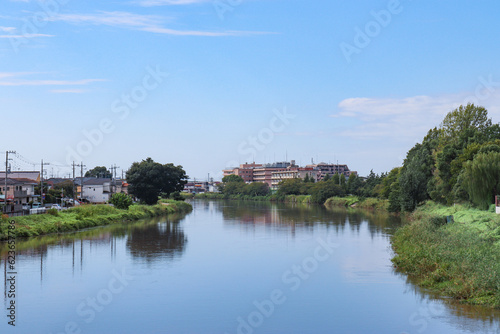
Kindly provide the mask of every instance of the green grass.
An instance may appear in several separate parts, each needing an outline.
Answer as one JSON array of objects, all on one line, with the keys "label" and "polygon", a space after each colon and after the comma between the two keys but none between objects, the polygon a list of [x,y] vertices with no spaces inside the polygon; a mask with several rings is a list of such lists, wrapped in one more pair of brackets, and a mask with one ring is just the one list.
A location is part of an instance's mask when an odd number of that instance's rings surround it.
[{"label": "green grass", "polygon": [[325,206],[329,208],[336,207],[354,207],[363,209],[380,210],[387,211],[388,206],[389,202],[386,200],[375,198],[361,198],[357,196],[348,196],[346,197],[334,197],[330,198],[325,202]]},{"label": "green grass", "polygon": [[54,233],[59,233],[73,231],[85,228],[106,225],[118,222],[130,221],[180,212],[189,212],[192,208],[190,204],[181,201],[165,200],[161,200],[159,204],[153,206],[141,205],[131,205],[128,210],[123,210],[107,205],[84,205],[60,212],[56,215],[52,214],[45,214],[6,218],[0,219],[0,240],[6,240],[8,237],[8,222],[14,220],[16,223],[16,237],[29,237]]},{"label": "green grass", "polygon": [[[462,205],[447,207],[431,202],[427,202],[416,210],[409,218],[409,222],[399,229],[392,238],[392,245],[396,255],[392,260],[397,270],[414,277],[419,285],[428,288],[466,303],[483,305],[500,308],[500,217],[494,213],[478,210]],[[454,215],[454,223],[445,223],[445,216]]]}]

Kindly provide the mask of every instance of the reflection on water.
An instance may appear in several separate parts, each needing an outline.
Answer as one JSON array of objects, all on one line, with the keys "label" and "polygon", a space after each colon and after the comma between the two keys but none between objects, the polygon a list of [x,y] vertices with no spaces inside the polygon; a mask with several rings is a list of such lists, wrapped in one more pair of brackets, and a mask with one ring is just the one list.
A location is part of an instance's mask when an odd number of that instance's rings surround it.
[{"label": "reflection on water", "polygon": [[[29,262],[38,261],[39,265],[38,275],[43,285],[45,267],[44,263],[51,252],[56,252],[71,259],[71,268],[74,276],[75,270],[82,271],[85,261],[91,261],[95,254],[91,250],[97,250],[100,256],[109,256],[112,260],[116,255],[116,244],[121,240],[126,240],[126,246],[132,256],[149,260],[162,256],[172,259],[182,255],[187,239],[179,223],[184,218],[185,214],[175,214],[166,218],[158,217],[141,221],[121,224],[115,224],[102,227],[93,228],[71,233],[49,235],[27,239],[17,239],[16,244],[16,266],[19,267],[23,261]],[[3,269],[4,275],[4,302],[7,302],[8,288],[7,275],[8,271],[8,244],[4,241],[0,246],[0,265]]]},{"label": "reflection on water", "polygon": [[257,225],[262,225],[274,227],[278,230],[289,231],[293,234],[296,228],[300,228],[305,229],[317,226],[325,225],[340,231],[347,227],[354,231],[358,231],[363,223],[369,222],[369,229],[371,234],[386,233],[391,234],[401,224],[400,217],[386,213],[376,213],[365,210],[361,210],[338,208],[334,208],[328,209],[322,206],[292,203],[242,202],[219,202],[214,204],[217,209],[221,211],[227,224]]},{"label": "reflection on water", "polygon": [[160,257],[174,258],[181,255],[183,252],[187,239],[182,229],[177,223],[165,222],[152,225],[137,227],[133,228],[127,240],[126,245],[133,257],[137,257],[145,259],[148,261],[156,260]]},{"label": "reflection on water", "polygon": [[[193,201],[193,213],[89,229],[74,233],[47,236],[16,241],[16,264],[19,270],[19,309],[23,313],[15,332],[38,333],[63,333],[67,321],[75,320],[84,333],[238,333],[238,318],[256,312],[255,301],[261,302],[268,298],[272,289],[280,289],[286,294],[286,303],[275,307],[275,312],[258,328],[251,328],[254,333],[472,333],[498,333],[500,315],[498,311],[459,304],[432,294],[415,286],[409,278],[393,271],[391,263],[390,236],[401,223],[399,217],[361,210],[329,209],[314,205],[225,201]],[[112,270],[136,277],[127,282],[127,289],[113,296],[114,303],[100,303],[107,308],[91,323],[87,323],[76,311],[82,301],[101,296],[113,279]],[[314,264],[319,239],[328,240],[340,244],[324,261],[316,261],[317,268],[307,273],[309,278],[300,280],[300,289],[292,291],[282,277],[287,271],[290,278],[297,265]],[[3,269],[4,310],[7,302],[7,245],[0,242],[0,264]],[[5,323],[0,323],[0,333],[14,333]]]}]

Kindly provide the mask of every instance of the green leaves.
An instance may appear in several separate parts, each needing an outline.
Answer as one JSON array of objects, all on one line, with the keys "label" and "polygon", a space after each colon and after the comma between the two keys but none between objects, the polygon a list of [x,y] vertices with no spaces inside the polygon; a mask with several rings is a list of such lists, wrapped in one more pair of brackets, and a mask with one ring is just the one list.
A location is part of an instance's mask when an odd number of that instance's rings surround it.
[{"label": "green leaves", "polygon": [[129,184],[128,192],[135,196],[145,203],[151,205],[156,204],[158,200],[158,196],[162,193],[168,197],[170,193],[183,190],[184,186],[187,181],[187,175],[181,166],[175,166],[171,163],[163,165],[153,161],[150,157],[140,163],[135,161],[127,172],[127,181]]}]

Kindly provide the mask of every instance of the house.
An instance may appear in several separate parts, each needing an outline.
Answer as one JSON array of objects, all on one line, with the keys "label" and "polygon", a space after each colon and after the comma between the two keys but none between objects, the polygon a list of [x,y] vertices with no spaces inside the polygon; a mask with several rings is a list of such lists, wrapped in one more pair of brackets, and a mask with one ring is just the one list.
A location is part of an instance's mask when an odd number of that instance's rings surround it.
[{"label": "house", "polygon": [[[28,179],[37,183],[41,182],[40,181],[40,172],[38,171],[9,171],[8,174],[8,178],[21,179]],[[0,179],[4,179],[5,177],[5,171],[0,171]]]},{"label": "house", "polygon": [[[122,181],[108,178],[84,178],[83,183],[83,193],[81,197],[82,201],[87,201],[91,203],[104,203],[108,202],[111,197],[113,193],[119,193],[125,191]],[[78,189],[81,191],[79,186]]]},{"label": "house", "polygon": [[38,184],[31,179],[21,178],[11,178],[9,172],[9,176],[6,181],[4,177],[0,179],[0,188],[2,192],[0,196],[0,203],[5,204],[3,208],[5,214],[12,215],[23,215],[23,207],[30,203],[38,200],[40,196],[35,194],[35,186]]}]

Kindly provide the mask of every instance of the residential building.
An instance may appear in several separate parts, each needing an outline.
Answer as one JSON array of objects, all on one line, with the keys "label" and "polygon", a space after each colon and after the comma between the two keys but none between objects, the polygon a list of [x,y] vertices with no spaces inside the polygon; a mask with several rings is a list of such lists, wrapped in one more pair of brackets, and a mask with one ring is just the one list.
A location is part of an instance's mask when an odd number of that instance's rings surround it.
[{"label": "residential building", "polygon": [[263,166],[262,164],[257,164],[254,162],[250,164],[247,163],[243,164],[242,163],[239,167],[223,170],[223,176],[234,175],[241,176],[246,183],[250,183],[254,181],[254,170],[255,168],[259,168]]},{"label": "residential building", "polygon": [[83,189],[82,200],[87,201],[91,203],[104,203],[108,202],[112,194],[112,180],[109,178],[91,178],[87,180],[84,180],[83,185]]},{"label": "residential building", "polygon": [[[39,183],[40,181],[40,172],[38,171],[9,171],[8,174],[8,178],[21,179],[28,179],[35,182]],[[4,179],[5,177],[5,171],[0,171],[0,179]]]},{"label": "residential building", "polygon": [[308,165],[305,167],[316,169],[320,171],[321,175],[319,179],[320,180],[321,180],[327,175],[332,176],[336,174],[344,174],[347,180],[351,174],[356,174],[358,173],[354,171],[350,171],[347,165],[343,164],[329,164],[322,162],[321,163]]},{"label": "residential building", "polygon": [[316,182],[320,180],[321,175],[320,171],[311,167],[289,167],[286,169],[272,172],[271,181],[271,190],[277,190],[280,182],[287,179],[291,179],[298,178],[303,179],[307,177],[312,178]]},{"label": "residential building", "polygon": [[327,175],[332,176],[339,173],[345,175],[346,179],[352,174],[358,174],[354,171],[350,171],[347,165],[343,164],[329,164],[323,163],[307,165],[306,167],[300,167],[296,165],[294,159],[289,162],[278,162],[270,164],[256,164],[255,162],[251,164],[243,164],[235,168],[223,170],[224,176],[231,175],[236,175],[241,176],[246,183],[259,182],[266,182],[272,190],[277,190],[279,182],[285,179],[296,178],[305,178],[307,174],[316,181],[321,181]]},{"label": "residential building", "polygon": [[0,203],[5,204],[3,207],[4,213],[11,216],[16,215],[24,215],[23,207],[30,203],[38,200],[40,196],[35,194],[35,187],[37,183],[30,179],[20,178],[10,178],[10,174],[6,181],[4,177],[0,179],[0,188],[2,191],[2,195],[0,195]]}]

